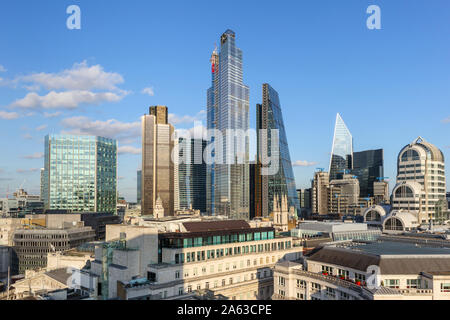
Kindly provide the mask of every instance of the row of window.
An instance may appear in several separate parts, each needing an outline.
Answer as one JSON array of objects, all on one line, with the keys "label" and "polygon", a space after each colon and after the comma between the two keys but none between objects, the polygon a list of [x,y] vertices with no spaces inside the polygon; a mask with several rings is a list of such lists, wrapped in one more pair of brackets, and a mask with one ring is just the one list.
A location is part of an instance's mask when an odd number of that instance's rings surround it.
[{"label": "row of window", "polygon": [[[217,272],[220,273],[226,271],[234,270],[238,269],[238,262],[234,262],[232,263],[218,264],[217,268]],[[268,264],[276,262],[276,257],[272,255],[272,258],[267,257],[259,259],[259,265]],[[240,260],[239,267],[241,269],[252,266],[252,261],[248,259],[245,265],[244,260]],[[209,274],[213,274],[216,272],[215,265],[209,265]],[[201,267],[201,275],[205,275],[208,274],[207,267]],[[190,269],[184,269],[184,278],[188,278],[190,275]],[[198,267],[193,268],[193,272],[192,276],[199,276]],[[180,271],[175,271],[175,279],[180,279],[181,276]],[[258,266],[258,259],[253,259],[253,266]],[[265,271],[264,276],[265,278]]]},{"label": "row of window", "polygon": [[199,261],[211,260],[221,258],[225,256],[229,256],[245,254],[252,253],[259,253],[266,252],[283,250],[291,248],[291,241],[281,241],[277,242],[255,245],[242,246],[235,247],[207,250],[192,252],[185,253],[175,254],[175,264],[179,264],[188,263],[192,262]]}]

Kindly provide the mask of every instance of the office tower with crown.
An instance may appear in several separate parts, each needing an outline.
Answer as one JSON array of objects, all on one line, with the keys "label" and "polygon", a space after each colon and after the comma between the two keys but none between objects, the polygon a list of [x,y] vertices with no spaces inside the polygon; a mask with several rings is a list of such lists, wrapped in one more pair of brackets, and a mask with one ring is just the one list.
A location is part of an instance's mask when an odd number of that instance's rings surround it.
[{"label": "office tower with crown", "polygon": [[168,121],[168,109],[164,106],[154,106],[150,108],[149,115],[144,115],[141,120],[142,122],[142,170],[141,175],[142,179],[141,188],[141,205],[142,215],[155,215],[154,211],[157,199],[160,198],[160,201],[165,210],[164,214],[169,216],[174,214],[175,193],[174,187],[175,183],[174,170],[174,163],[171,158],[174,146],[174,142],[172,138],[174,132],[174,128]]}]

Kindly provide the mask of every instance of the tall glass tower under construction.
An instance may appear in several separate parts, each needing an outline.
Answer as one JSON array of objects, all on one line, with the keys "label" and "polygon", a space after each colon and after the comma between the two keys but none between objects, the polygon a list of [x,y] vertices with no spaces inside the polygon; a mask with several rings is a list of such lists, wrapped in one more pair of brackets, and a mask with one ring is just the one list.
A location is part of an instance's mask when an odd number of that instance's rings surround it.
[{"label": "tall glass tower under construction", "polygon": [[249,154],[249,139],[248,135],[249,123],[249,89],[243,82],[242,51],[235,45],[235,33],[228,29],[221,37],[219,54],[216,49],[212,55],[211,61],[212,65],[212,87],[208,90],[207,113],[208,129],[216,129],[217,134],[209,136],[210,141],[214,141],[214,149],[211,153],[213,163],[208,165],[208,212],[213,215],[224,215],[234,218],[242,218],[247,219],[249,215],[249,170],[248,166]]}]

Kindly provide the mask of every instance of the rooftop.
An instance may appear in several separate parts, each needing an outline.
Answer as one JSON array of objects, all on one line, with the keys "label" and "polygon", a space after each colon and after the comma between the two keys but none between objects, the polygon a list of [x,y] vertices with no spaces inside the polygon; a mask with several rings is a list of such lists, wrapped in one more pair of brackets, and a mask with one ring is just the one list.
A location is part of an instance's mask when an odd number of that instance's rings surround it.
[{"label": "rooftop", "polygon": [[354,250],[357,250],[362,252],[379,256],[394,255],[401,255],[405,256],[414,255],[449,255],[450,258],[450,248],[443,248],[433,247],[409,243],[396,242],[386,241],[379,241],[366,244],[359,244],[349,247]]},{"label": "rooftop", "polygon": [[184,222],[183,225],[187,232],[201,232],[214,231],[237,230],[247,229],[251,228],[247,222],[243,220],[226,220],[224,221],[213,221],[191,222]]},{"label": "rooftop", "polygon": [[450,249],[446,248],[437,248],[421,246],[417,246],[407,243],[383,242],[375,242],[373,243],[363,244],[359,243],[334,245],[321,248],[312,253],[307,260],[343,266],[362,271],[366,271],[369,266],[374,265],[379,266],[383,274],[418,274],[422,272],[440,272],[450,270]]}]

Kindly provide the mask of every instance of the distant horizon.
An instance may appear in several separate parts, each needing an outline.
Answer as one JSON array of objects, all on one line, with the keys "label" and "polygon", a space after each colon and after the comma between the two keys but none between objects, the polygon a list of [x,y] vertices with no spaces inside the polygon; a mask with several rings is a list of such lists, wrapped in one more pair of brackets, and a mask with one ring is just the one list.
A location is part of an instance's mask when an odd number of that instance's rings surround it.
[{"label": "distant horizon", "polygon": [[[40,170],[43,166],[44,138],[47,134],[67,133],[115,138],[119,142],[118,175],[118,194],[133,203],[136,198],[136,175],[141,163],[140,118],[151,105],[166,105],[169,110],[171,123],[178,129],[189,129],[198,120],[206,127],[206,92],[211,84],[209,59],[215,43],[219,43],[221,34],[229,28],[236,33],[236,44],[243,52],[244,83],[250,87],[250,128],[256,128],[256,104],[262,102],[262,83],[269,83],[279,94],[297,189],[309,188],[316,168],[328,169],[336,114],[340,113],[354,138],[354,152],[384,149],[384,175],[390,178],[390,190],[395,185],[397,156],[403,147],[420,137],[437,146],[446,157],[450,157],[450,42],[450,4],[446,1],[418,1],[413,4],[405,0],[393,2],[382,0],[374,1],[381,7],[382,30],[369,30],[366,26],[366,9],[373,1],[350,0],[342,3],[327,0],[286,2],[261,1],[257,4],[231,0],[230,7],[240,8],[227,14],[213,14],[221,5],[203,0],[187,3],[180,1],[149,3],[145,1],[115,1],[103,6],[101,1],[76,1],[82,12],[81,30],[69,30],[66,26],[66,8],[73,3],[66,0],[33,2],[19,0],[6,3],[0,14],[0,36],[5,46],[0,52],[0,146],[3,151],[0,163],[0,198],[21,187],[31,194],[39,194]],[[447,167],[446,173],[447,193],[450,171]],[[277,21],[277,24],[261,24],[260,21]],[[250,160],[254,159],[255,145],[251,149]]]}]

